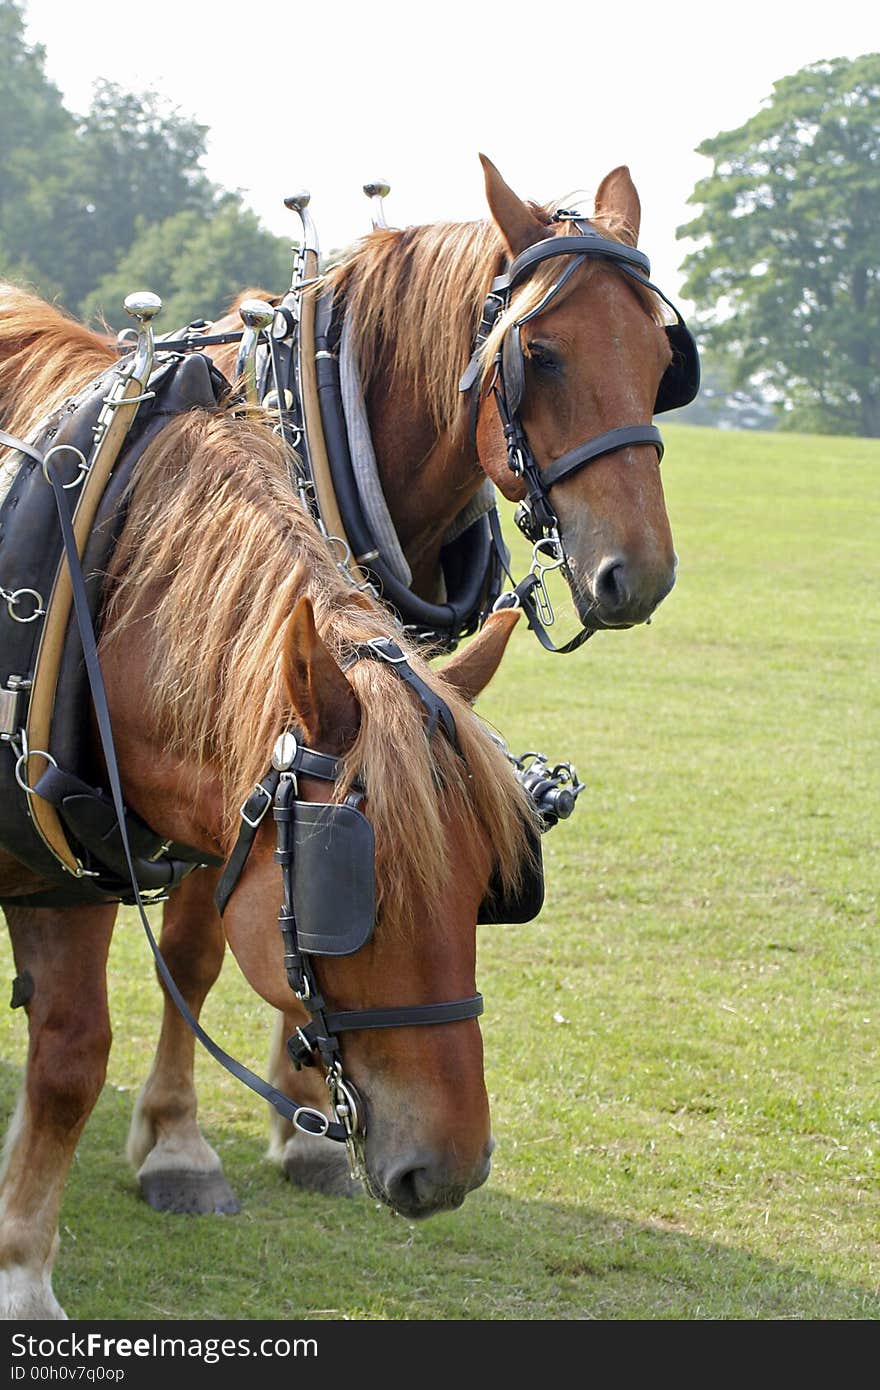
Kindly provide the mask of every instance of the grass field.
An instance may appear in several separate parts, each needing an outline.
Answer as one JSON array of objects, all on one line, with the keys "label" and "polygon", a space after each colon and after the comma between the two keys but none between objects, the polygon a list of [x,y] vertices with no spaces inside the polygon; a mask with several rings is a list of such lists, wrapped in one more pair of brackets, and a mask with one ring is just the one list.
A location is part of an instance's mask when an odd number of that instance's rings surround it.
[{"label": "grass field", "polygon": [[[680,564],[679,583],[649,628],[598,636],[574,658],[549,658],[521,631],[481,709],[516,747],[573,758],[588,785],[574,818],[545,839],[548,901],[537,925],[481,929],[479,981],[486,998],[484,1034],[497,1149],[490,1181],[457,1212],[415,1226],[364,1200],[339,1202],[294,1191],[264,1159],[265,1116],[258,1102],[200,1057],[201,1119],[244,1206],[234,1219],[159,1216],[141,1203],[122,1154],[131,1101],[146,1073],[157,1032],[159,999],[141,930],[127,917],[111,955],[115,1038],[108,1085],[81,1144],[65,1197],[55,1291],[73,1318],[815,1319],[880,1317],[880,942],[878,938],[878,584],[880,580],[880,443],[668,428],[664,475]],[[258,1068],[265,1062],[270,1019],[229,961],[204,1017],[228,1047]],[[25,1047],[25,1016],[3,1014],[2,1106],[12,1109]],[[2,964],[14,974],[5,934]]]}]

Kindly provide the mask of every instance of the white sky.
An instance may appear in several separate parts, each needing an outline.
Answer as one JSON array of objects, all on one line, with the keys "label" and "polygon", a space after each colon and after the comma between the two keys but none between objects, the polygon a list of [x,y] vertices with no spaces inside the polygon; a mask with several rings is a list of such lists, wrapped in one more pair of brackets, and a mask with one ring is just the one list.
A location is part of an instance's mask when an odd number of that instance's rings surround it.
[{"label": "white sky", "polygon": [[616,164],[628,163],[643,201],[642,246],[652,258],[654,277],[668,292],[677,293],[684,249],[674,230],[693,215],[685,200],[710,163],[693,152],[698,143],[751,117],[779,78],[823,57],[855,57],[880,47],[878,9],[864,0],[735,0],[731,3],[612,0],[449,0],[429,6],[392,0],[328,0],[324,6],[299,1],[157,0],[136,8],[116,0],[26,0],[29,40],[47,46],[47,70],[73,110],[86,110],[95,78],[105,77],[133,90],[154,89],[211,129],[207,172],[217,183],[241,190],[272,231],[296,236],[300,224],[282,205],[284,195],[307,187],[324,251],[345,245],[371,226],[362,183],[382,176],[392,185],[385,212],[393,225],[486,215],[478,150],[488,154],[517,193],[542,201],[583,190],[591,196],[603,175]]}]

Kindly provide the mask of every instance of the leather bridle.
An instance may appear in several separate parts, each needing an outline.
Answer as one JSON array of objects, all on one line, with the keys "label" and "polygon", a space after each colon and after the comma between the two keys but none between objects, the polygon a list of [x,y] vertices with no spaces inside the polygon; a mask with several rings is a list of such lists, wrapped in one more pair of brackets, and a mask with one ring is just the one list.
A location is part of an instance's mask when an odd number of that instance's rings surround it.
[{"label": "leather bridle", "polygon": [[509,325],[494,360],[490,387],[505,438],[508,468],[524,484],[526,496],[517,507],[514,521],[533,545],[533,565],[529,575],[517,585],[509,574],[514,591],[501,597],[495,607],[522,606],[543,647],[563,654],[577,649],[595,630],[585,627],[566,645],[557,649],[548,638],[537,608],[546,597],[542,574],[550,568],[568,568],[559,519],[550,495],[552,489],[597,459],[624,448],[648,444],[656,449],[659,461],[665,452],[659,430],[652,424],[627,425],[604,432],[577,445],[542,470],[537,463],[519,414],[524,388],[524,367],[519,328],[547,310],[576,271],[590,258],[608,260],[640,286],[657,294],[676,314],[676,322],[664,328],[674,355],[659,386],[654,414],[688,404],[699,391],[699,357],[694,339],[678,309],[650,279],[650,262],[643,252],[596,232],[569,210],[559,209],[552,221],[573,221],[578,230],[577,235],[550,236],[525,249],[494,281],[485,301],[469,364],[459,384],[459,390],[472,396],[472,433],[476,444],[476,423],[483,392],[484,346],[499,317],[508,309],[513,291],[544,261],[561,256],[573,257],[536,307]]}]

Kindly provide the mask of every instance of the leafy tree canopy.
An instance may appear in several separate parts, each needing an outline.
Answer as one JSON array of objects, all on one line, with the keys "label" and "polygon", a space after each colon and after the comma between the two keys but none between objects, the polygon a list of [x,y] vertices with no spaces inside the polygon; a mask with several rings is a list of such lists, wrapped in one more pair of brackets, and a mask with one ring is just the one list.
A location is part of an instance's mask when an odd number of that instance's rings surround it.
[{"label": "leafy tree canopy", "polygon": [[686,257],[684,294],[697,303],[707,343],[730,364],[735,386],[758,384],[781,403],[781,423],[788,427],[880,437],[880,54],[818,62],[778,82],[761,110],[741,127],[704,142],[697,151],[713,159],[713,172],[698,183],[689,201],[702,210],[677,235],[695,239],[698,248]]},{"label": "leafy tree canopy", "polygon": [[151,93],[135,95],[105,80],[96,84],[89,113],[79,118],[66,110],[59,92],[44,74],[44,49],[26,42],[22,5],[16,0],[0,0],[0,277],[26,283],[75,312],[90,313],[101,307],[117,325],[122,298],[134,288],[151,288],[169,298],[163,320],[171,329],[196,316],[214,317],[239,288],[262,280],[271,289],[283,288],[290,278],[289,242],[265,231],[237,194],[225,192],[209,181],[202,168],[207,129]]},{"label": "leafy tree canopy", "polygon": [[156,328],[161,332],[172,332],[196,318],[217,316],[245,286],[279,294],[289,285],[292,262],[290,243],[263,230],[255,214],[232,197],[208,221],[197,211],[183,210],[157,225],[146,225],[113,272],[103,278],[82,306],[85,314],[102,318],[115,329],[130,324],[121,307],[126,295],[136,289],[149,289],[163,297],[163,310]]}]

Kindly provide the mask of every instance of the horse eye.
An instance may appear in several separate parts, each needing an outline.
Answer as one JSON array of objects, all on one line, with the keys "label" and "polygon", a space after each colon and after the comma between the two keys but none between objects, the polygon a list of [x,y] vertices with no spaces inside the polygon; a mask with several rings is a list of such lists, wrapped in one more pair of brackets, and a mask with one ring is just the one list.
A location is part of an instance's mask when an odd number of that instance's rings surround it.
[{"label": "horse eye", "polygon": [[557,352],[543,343],[536,341],[529,341],[526,346],[529,362],[541,371],[558,372],[562,370],[562,362]]}]

